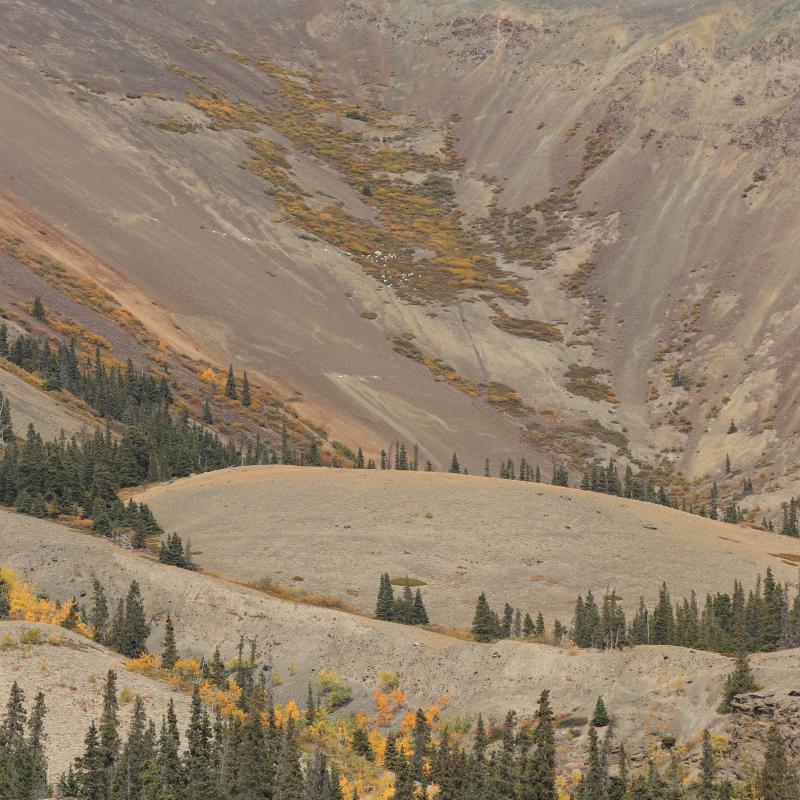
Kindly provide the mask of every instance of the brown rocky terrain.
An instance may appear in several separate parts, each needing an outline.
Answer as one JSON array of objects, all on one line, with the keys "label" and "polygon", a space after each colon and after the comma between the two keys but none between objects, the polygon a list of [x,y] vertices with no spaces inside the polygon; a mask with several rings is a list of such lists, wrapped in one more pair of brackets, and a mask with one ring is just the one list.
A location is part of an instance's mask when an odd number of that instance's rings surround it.
[{"label": "brown rocky terrain", "polygon": [[[153,629],[150,645],[157,650],[164,617],[169,612],[175,620],[178,646],[182,653],[202,654],[219,644],[226,659],[234,654],[238,635],[259,638],[258,658],[272,657],[281,685],[276,689],[278,701],[304,697],[307,683],[319,669],[334,669],[353,689],[354,702],[344,712],[370,708],[380,670],[396,668],[410,707],[447,700],[446,714],[456,717],[481,711],[489,721],[499,721],[508,707],[525,717],[532,713],[541,688],[550,688],[561,719],[559,742],[564,768],[581,765],[585,752],[585,722],[598,695],[602,695],[615,718],[617,737],[629,743],[636,764],[655,747],[658,752],[665,737],[674,736],[689,760],[696,759],[700,732],[708,725],[730,745],[725,767],[740,775],[762,750],[756,732],[764,719],[792,720],[798,650],[759,656],[752,661],[758,681],[769,687],[776,710],[755,699],[752,707],[766,709],[751,715],[725,717],[717,713],[722,684],[731,667],[731,660],[721,655],[671,647],[639,647],[624,651],[603,653],[508,641],[485,645],[331,609],[281,600],[228,581],[161,565],[97,538],[28,517],[0,512],[0,560],[54,598],[75,595],[84,603],[95,575],[115,597],[125,592],[132,578],[139,582]],[[17,651],[9,650],[3,657],[18,672]],[[104,669],[114,659],[92,647]],[[32,691],[41,682],[28,671],[25,686]],[[51,662],[67,651],[54,647]]]},{"label": "brown rocky terrain", "polygon": [[[49,779],[55,780],[67,769],[73,758],[81,753],[83,736],[93,720],[97,721],[102,711],[102,693],[108,670],[117,672],[117,685],[122,701],[119,716],[122,731],[126,731],[130,721],[134,695],[142,696],[148,717],[159,721],[172,698],[182,728],[188,717],[189,699],[185,693],[175,691],[165,682],[158,681],[124,670],[125,659],[75,633],[53,625],[2,620],[0,624],[0,695],[5,703],[12,684],[16,682],[23,689],[28,709],[37,692],[44,692],[47,709],[46,724]],[[41,642],[34,644],[19,644],[20,634],[39,631]]]},{"label": "brown rocky terrain", "polygon": [[652,608],[663,580],[676,600],[696,591],[702,602],[707,591],[731,591],[735,579],[750,589],[769,566],[779,581],[796,585],[800,543],[793,538],[709,520],[652,504],[541,484],[433,473],[334,470],[265,465],[213,472],[149,488],[135,497],[149,505],[165,528],[191,541],[195,562],[204,570],[257,585],[282,584],[297,590],[341,597],[369,614],[374,613],[379,574],[422,581],[422,591],[432,622],[468,629],[478,595],[483,591],[498,612],[506,601],[535,617],[542,610],[549,630],[556,618],[566,624],[572,617],[576,597],[591,590],[599,599],[611,588],[631,615],[642,596]]},{"label": "brown rocky terrain", "polygon": [[553,455],[577,465],[593,453],[627,452],[652,464],[664,459],[689,482],[719,479],[728,453],[736,474],[722,489],[732,496],[741,476],[753,477],[756,492],[746,502],[773,510],[796,490],[797,434],[796,208],[798,53],[794,12],[776,0],[723,3],[558,4],[353,2],[274,3],[268,12],[248,0],[205,6],[177,3],[13,2],[4,2],[2,188],[11,195],[5,214],[25,241],[42,238],[29,208],[102,264],[95,277],[169,341],[186,341],[217,363],[234,362],[302,394],[302,408],[339,438],[374,451],[396,439],[418,442],[438,466],[455,450],[473,473],[486,457]]}]

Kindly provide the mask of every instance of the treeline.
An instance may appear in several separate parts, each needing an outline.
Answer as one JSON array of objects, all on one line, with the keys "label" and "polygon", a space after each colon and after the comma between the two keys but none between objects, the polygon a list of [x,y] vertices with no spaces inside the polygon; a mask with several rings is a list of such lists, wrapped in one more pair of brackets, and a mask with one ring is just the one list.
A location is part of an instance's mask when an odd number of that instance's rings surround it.
[{"label": "treeline", "polygon": [[[161,529],[148,506],[131,501],[125,506],[118,496],[118,489],[140,481],[132,473],[133,452],[132,437],[126,434],[118,444],[112,437],[110,431],[98,431],[80,442],[74,437],[68,440],[63,436],[46,443],[30,423],[24,441],[17,442],[11,427],[7,426],[4,451],[0,464],[0,504],[15,507],[18,511],[40,517],[83,516],[92,519],[95,529],[106,535],[120,529],[130,531],[133,546],[143,546],[146,537],[159,533]],[[8,401],[0,394],[0,403],[8,407]]]},{"label": "treeline", "polygon": [[[289,717],[279,723],[268,684],[248,666],[243,671],[242,712],[224,719],[218,712],[212,718],[202,704],[199,686],[194,685],[187,727],[182,737],[172,699],[159,723],[147,717],[142,698],[135,696],[126,737],[122,735],[116,672],[108,671],[102,693],[102,711],[85,734],[83,751],[58,781],[58,796],[86,800],[241,800],[345,800],[339,771],[317,746],[307,759],[301,755],[300,735],[304,725],[314,725],[313,713],[304,720]],[[479,715],[469,751],[444,726],[435,732],[423,711],[416,712],[409,735],[410,746],[399,747],[399,734],[389,734],[383,758],[384,766],[394,773],[394,800],[411,800],[433,794],[441,800],[552,800],[560,794],[556,749],[556,724],[547,689],[540,694],[534,719],[520,721],[512,710],[498,729],[489,732]],[[776,724],[768,728],[764,759],[741,785],[719,779],[717,759],[708,730],[702,734],[699,779],[688,782],[677,749],[670,745],[668,763],[660,770],[650,758],[645,769],[632,772],[624,743],[615,743],[613,723],[602,706],[600,719],[589,726],[587,753],[572,795],[575,800],[721,800],[738,796],[780,800],[797,800],[796,773],[788,757],[786,744]],[[14,682],[0,727],[0,796],[8,800],[34,800],[46,794],[45,697],[39,692],[28,717],[21,688]],[[368,761],[376,760],[364,728],[356,725],[349,743],[350,751]],[[346,800],[359,800],[355,787]]]},{"label": "treeline", "polygon": [[[41,376],[47,390],[63,389],[79,397],[102,416],[126,426],[124,470],[119,479],[121,487],[162,480],[242,464],[289,464],[319,466],[324,464],[317,441],[313,437],[305,449],[298,451],[290,445],[285,425],[282,430],[279,451],[273,451],[257,437],[239,449],[232,440],[225,445],[209,427],[216,423],[207,399],[203,407],[202,424],[190,422],[185,410],[173,418],[170,409],[174,400],[167,378],[136,369],[129,358],[125,367],[105,367],[98,347],[93,361],[80,362],[73,340],[55,344],[22,334],[11,340],[5,323],[0,326],[0,355],[27,371]],[[737,524],[746,518],[735,496],[721,508],[718,487],[714,481],[707,501],[699,509],[672,501],[668,491],[645,473],[635,474],[629,463],[621,476],[616,462],[611,458],[606,465],[595,461],[582,475],[579,488],[654,503]],[[358,469],[434,470],[429,459],[422,463],[420,447],[416,443],[411,447],[398,441],[381,451],[379,462],[366,457],[361,447],[356,453],[340,443],[333,443],[338,453],[331,466],[341,466],[338,455],[344,456]],[[522,457],[518,465],[510,457],[500,464],[499,476],[506,479],[542,482],[540,468]],[[231,365],[228,370],[224,395],[248,408],[252,402],[246,370],[239,385]],[[794,499],[783,505],[782,534],[799,536],[798,502]],[[554,464],[550,482],[557,486],[569,486],[569,472],[563,464]],[[448,472],[466,474],[454,452]],[[752,480],[744,477],[740,498],[753,492]],[[4,444],[3,402],[0,398],[0,447]],[[489,460],[485,459],[484,476],[491,475]],[[774,530],[773,521],[763,519],[764,528]],[[731,474],[730,459],[726,459],[726,473]],[[41,320],[47,319],[40,301]]]},{"label": "treeline", "polygon": [[411,585],[408,578],[403,579],[403,591],[401,597],[395,597],[392,582],[387,572],[380,576],[379,590],[376,605],[375,617],[381,620],[392,621],[412,625],[429,624],[429,619],[423,601],[421,591],[418,587],[413,594],[411,590]]},{"label": "treeline", "polygon": [[80,609],[81,616],[92,631],[94,640],[100,644],[107,646],[130,658],[134,658],[146,651],[150,628],[145,615],[143,600],[139,586],[135,580],[131,582],[126,598],[120,598],[114,603],[110,602],[103,587],[95,577],[93,583],[93,593],[91,610],[87,613],[84,609]]},{"label": "treeline", "polygon": [[4,800],[29,800],[49,796],[47,781],[47,763],[44,747],[46,738],[44,728],[46,709],[44,693],[37,693],[29,713],[25,706],[24,692],[13,682],[0,727],[0,797]]},{"label": "treeline", "polygon": [[[554,716],[550,705],[548,691],[543,691],[533,721],[520,723],[514,712],[509,712],[501,729],[494,734],[500,738],[499,746],[490,748],[489,738],[480,717],[470,753],[455,744],[444,733],[437,744],[432,744],[423,725],[415,726],[410,757],[399,756],[396,760],[395,800],[409,800],[425,795],[428,786],[435,783],[439,800],[553,800],[564,792],[557,777]],[[766,800],[797,800],[796,773],[788,757],[786,744],[777,726],[773,724],[768,731],[766,751],[762,762],[747,780],[738,785],[719,779],[717,759],[709,732],[705,730],[702,737],[699,780],[688,783],[678,751],[672,746],[667,764],[660,770],[651,757],[645,770],[631,771],[624,743],[616,744],[612,725],[607,726],[601,740],[595,725],[589,726],[587,755],[571,797],[578,800],[728,800],[733,797],[757,797]],[[431,770],[423,769],[428,762]]]},{"label": "treeline", "polygon": [[338,769],[328,765],[326,756],[318,748],[303,767],[298,726],[291,717],[279,727],[269,691],[262,680],[246,679],[242,714],[223,719],[218,712],[213,720],[203,706],[198,685],[194,686],[189,722],[182,741],[173,703],[169,703],[159,728],[146,716],[142,699],[135,697],[130,727],[124,741],[120,733],[116,673],[109,671],[104,689],[102,713],[98,721],[92,723],[85,737],[84,751],[59,781],[60,795],[81,800],[238,800],[245,798],[260,800],[343,800]]},{"label": "treeline", "polygon": [[177,534],[173,533],[168,535],[160,542],[159,551],[159,562],[165,564],[171,565],[190,570],[194,569],[194,565],[192,560],[191,547],[188,538],[185,547],[180,537]]},{"label": "treeline", "polygon": [[[509,604],[505,603],[502,616],[491,609],[486,598],[485,593],[481,593],[477,601],[470,632],[475,641],[486,643],[500,639],[536,639],[543,640],[545,636],[545,624],[543,615],[540,611],[534,620],[529,613],[525,613],[524,619],[519,608],[515,609]],[[557,619],[554,624],[554,633],[559,636],[566,631]]]},{"label": "treeline", "polygon": [[629,625],[613,591],[607,592],[599,604],[590,592],[577,599],[570,635],[578,646],[606,649],[642,644],[674,645],[729,654],[744,649],[750,652],[764,652],[800,646],[800,590],[790,602],[788,586],[775,581],[772,570],[768,567],[764,579],[759,574],[755,587],[746,593],[741,583],[735,580],[732,592],[708,594],[700,604],[694,591],[685,599],[672,603],[666,584],[662,584],[655,608],[649,609],[642,598]]}]

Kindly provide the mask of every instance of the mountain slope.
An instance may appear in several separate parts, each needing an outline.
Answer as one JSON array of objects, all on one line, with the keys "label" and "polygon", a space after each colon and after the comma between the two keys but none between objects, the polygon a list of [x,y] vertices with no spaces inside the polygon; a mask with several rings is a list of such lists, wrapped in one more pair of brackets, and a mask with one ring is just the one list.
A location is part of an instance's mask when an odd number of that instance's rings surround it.
[{"label": "mountain slope", "polygon": [[159,298],[165,313],[220,362],[232,359],[301,390],[307,411],[345,440],[376,450],[394,439],[417,440],[438,465],[455,449],[473,472],[486,456],[550,455],[578,466],[594,453],[629,453],[652,464],[664,459],[689,480],[722,479],[725,456],[756,484],[750,504],[776,507],[795,490],[798,458],[796,222],[798,49],[792,4],[776,2],[608,5],[449,3],[423,8],[401,2],[291,3],[264,7],[242,0],[200,8],[188,3],[99,5],[61,0],[56,4],[6,4],[8,37],[0,99],[7,121],[2,186],[116,269],[110,288],[125,300],[129,289]]},{"label": "mountain slope", "polygon": [[567,624],[573,616],[575,598],[591,590],[598,599],[611,587],[631,616],[641,597],[654,606],[663,580],[676,600],[695,590],[702,599],[707,591],[730,591],[736,579],[749,588],[769,565],[779,581],[795,582],[800,549],[796,539],[717,522],[651,504],[542,484],[426,473],[338,470],[269,466],[213,472],[151,488],[135,497],[151,507],[164,528],[190,541],[201,569],[258,585],[273,582],[300,590],[345,598],[369,614],[374,613],[379,576],[386,571],[394,578],[410,577],[424,582],[422,590],[431,621],[468,629],[478,595],[483,591],[498,612],[506,601],[535,617],[542,610],[549,630],[556,618]]}]

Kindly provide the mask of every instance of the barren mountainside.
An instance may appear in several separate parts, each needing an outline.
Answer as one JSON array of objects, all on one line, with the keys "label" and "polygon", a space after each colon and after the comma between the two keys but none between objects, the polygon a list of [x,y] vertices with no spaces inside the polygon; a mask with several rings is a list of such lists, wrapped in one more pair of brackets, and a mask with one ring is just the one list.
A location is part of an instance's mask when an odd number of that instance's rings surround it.
[{"label": "barren mountainside", "polygon": [[674,485],[722,475],[725,456],[756,485],[748,503],[773,509],[792,494],[798,457],[796,219],[798,50],[795,6],[788,2],[595,4],[338,2],[334,3],[117,3],[112,7],[86,2],[4,3],[2,187],[8,194],[4,230],[32,247],[58,249],[30,211],[40,215],[71,242],[61,261],[98,279],[162,339],[218,364],[233,361],[258,373],[338,438],[373,451],[396,439],[415,442],[440,466],[455,449],[471,472],[511,454],[580,465],[594,454],[630,455],[654,466],[666,458]]},{"label": "barren mountainside", "polygon": [[800,203],[800,0],[115,0],[0,0],[0,800],[586,800],[798,800],[796,766],[800,761]]}]

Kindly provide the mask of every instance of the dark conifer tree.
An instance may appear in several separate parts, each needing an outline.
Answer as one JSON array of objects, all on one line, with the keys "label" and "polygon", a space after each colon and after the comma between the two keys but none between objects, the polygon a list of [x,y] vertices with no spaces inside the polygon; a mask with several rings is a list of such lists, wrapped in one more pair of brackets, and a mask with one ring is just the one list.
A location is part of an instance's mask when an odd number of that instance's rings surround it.
[{"label": "dark conifer tree", "polygon": [[489,642],[496,638],[498,633],[497,629],[496,618],[489,606],[484,593],[481,593],[477,602],[472,624],[471,633],[474,639],[479,642]]},{"label": "dark conifer tree", "polygon": [[79,797],[83,800],[105,800],[107,793],[105,781],[105,767],[99,741],[97,728],[93,720],[84,741],[84,753],[76,761],[75,782],[79,789]]},{"label": "dark conifer tree", "polygon": [[118,707],[117,690],[117,676],[113,670],[108,670],[103,696],[103,708],[99,723],[98,757],[101,768],[102,781],[104,796],[108,797],[111,790],[120,747],[117,711]]},{"label": "dark conifer tree", "polygon": [[162,659],[161,663],[163,668],[169,670],[173,669],[177,661],[177,651],[174,633],[173,623],[170,615],[166,615],[164,639],[162,650]]},{"label": "dark conifer tree", "polygon": [[249,382],[246,369],[243,374],[242,382],[241,397],[241,401],[242,405],[247,407],[250,406],[252,401],[251,398]]},{"label": "dark conifer tree", "polygon": [[390,578],[388,573],[383,573],[380,578],[380,582],[375,615],[377,619],[386,620],[393,620],[395,617],[395,603],[394,594]]},{"label": "dark conifer tree", "polygon": [[734,671],[727,677],[724,689],[723,700],[720,706],[720,712],[725,713],[729,713],[732,709],[731,702],[736,695],[756,691],[760,688],[754,678],[751,671],[747,654],[742,648],[737,655]]},{"label": "dark conifer tree", "polygon": [[10,587],[7,581],[0,574],[0,620],[9,617],[11,605],[10,600]]},{"label": "dark conifer tree", "polygon": [[708,729],[704,729],[702,743],[702,751],[700,767],[700,784],[698,790],[698,800],[715,800],[716,794],[715,782],[716,776],[716,767],[711,738]]},{"label": "dark conifer tree", "polygon": [[146,642],[150,632],[146,619],[138,583],[134,580],[131,584],[125,603],[125,613],[123,633],[120,650],[125,655],[132,658],[136,657],[146,650]]},{"label": "dark conifer tree", "polygon": [[554,716],[549,701],[549,691],[543,690],[539,698],[536,716],[536,726],[533,737],[534,750],[524,764],[520,795],[520,800],[557,800],[556,778],[556,759],[555,740],[553,724]]},{"label": "dark conifer tree", "polygon": [[610,722],[610,719],[607,712],[605,704],[602,697],[598,697],[595,706],[591,722],[591,726],[596,728],[608,726]]},{"label": "dark conifer tree", "polygon": [[350,744],[354,753],[363,757],[371,762],[375,760],[375,756],[369,741],[367,730],[361,725],[356,725],[352,732]]},{"label": "dark conifer tree", "polygon": [[32,303],[31,311],[31,315],[35,318],[41,321],[46,321],[46,314],[44,306],[40,297],[36,296]]},{"label": "dark conifer tree", "polygon": [[278,762],[273,795],[273,800],[304,800],[305,787],[299,759],[299,748],[293,724],[289,721],[285,728],[281,750]]},{"label": "dark conifer tree", "polygon": [[225,390],[225,396],[231,399],[238,399],[238,394],[235,376],[231,365],[230,364],[227,376]]},{"label": "dark conifer tree", "polygon": [[212,766],[211,738],[212,734],[208,714],[202,707],[199,691],[199,687],[195,685],[193,691],[191,706],[190,722],[187,731],[187,739],[188,749],[185,755],[185,787],[184,794],[185,800],[207,800],[207,798],[216,796],[217,788]]},{"label": "dark conifer tree", "polygon": [[522,627],[522,634],[525,639],[530,638],[534,635],[535,629],[535,625],[531,616],[529,613],[526,613],[524,619]]},{"label": "dark conifer tree", "polygon": [[758,788],[760,797],[764,800],[796,800],[800,795],[797,779],[797,773],[788,760],[785,742],[777,726],[773,723],[767,734],[767,746],[762,769],[759,775]]},{"label": "dark conifer tree", "polygon": [[413,624],[429,624],[429,619],[422,598],[421,590],[417,588],[414,598],[413,608],[414,610],[414,620]]}]

